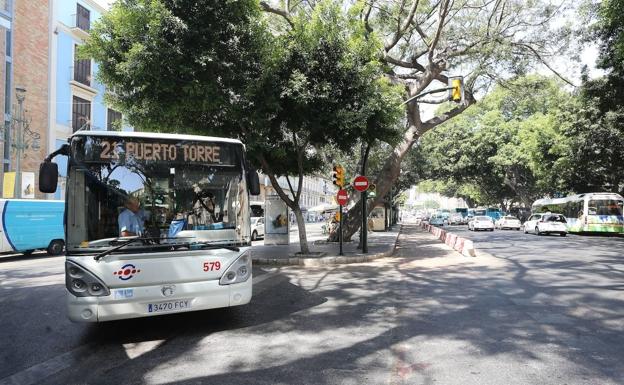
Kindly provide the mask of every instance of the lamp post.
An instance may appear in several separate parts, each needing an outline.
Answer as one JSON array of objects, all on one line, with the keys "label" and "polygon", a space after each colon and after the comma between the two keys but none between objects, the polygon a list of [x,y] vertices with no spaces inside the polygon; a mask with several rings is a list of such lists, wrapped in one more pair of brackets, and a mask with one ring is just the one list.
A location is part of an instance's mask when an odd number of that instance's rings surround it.
[{"label": "lamp post", "polygon": [[22,198],[22,159],[25,150],[29,149],[38,150],[40,147],[40,135],[37,133],[30,130],[29,123],[26,118],[24,110],[24,104],[26,89],[19,86],[15,88],[18,105],[17,117],[15,120],[15,139],[12,145],[16,151],[16,164],[14,194],[15,198]]},{"label": "lamp post", "polygon": [[15,90],[18,103],[18,112],[15,136],[15,141],[14,146],[16,149],[16,166],[15,179],[14,194],[15,198],[19,199],[22,197],[21,174],[21,159],[24,148],[23,132],[24,132],[23,125],[24,121],[23,104],[25,97],[26,89],[22,87],[16,87]]}]

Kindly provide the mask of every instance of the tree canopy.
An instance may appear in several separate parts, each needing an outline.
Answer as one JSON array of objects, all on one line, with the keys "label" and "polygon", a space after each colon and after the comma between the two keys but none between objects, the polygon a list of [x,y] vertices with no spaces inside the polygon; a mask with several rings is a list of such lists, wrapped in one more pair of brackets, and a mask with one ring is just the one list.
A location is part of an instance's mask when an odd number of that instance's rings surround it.
[{"label": "tree canopy", "polygon": [[[329,0],[318,1],[310,13],[296,15],[289,19],[290,29],[273,28],[267,23],[256,1],[228,2],[213,0],[191,1],[156,0],[124,0],[114,4],[111,10],[94,27],[83,51],[100,63],[99,78],[109,89],[108,99],[122,111],[136,129],[239,137],[247,146],[249,158],[268,175],[275,190],[297,215],[302,252],[307,253],[305,230],[299,199],[302,193],[303,176],[327,169],[320,152],[329,146],[347,152],[359,141],[394,141],[398,136],[397,121],[400,117],[401,90],[385,78],[379,56],[380,42],[374,38],[367,38],[364,24],[344,13],[341,2]],[[285,191],[276,180],[286,175],[289,188]],[[298,176],[298,186],[294,187],[287,177]]]},{"label": "tree canopy", "polygon": [[420,162],[419,169],[422,179],[438,180],[437,188],[448,194],[463,197],[478,204],[499,204],[505,206],[513,201],[528,206],[537,198],[545,194],[553,194],[567,188],[566,183],[558,172],[563,167],[559,160],[567,150],[563,129],[567,127],[567,109],[574,97],[562,88],[556,79],[532,75],[515,79],[497,87],[478,104],[472,107],[461,116],[424,135],[415,155],[424,160]]},{"label": "tree canopy", "polygon": [[107,88],[106,99],[121,111],[132,126],[144,130],[226,135],[239,132],[239,126],[246,123],[250,105],[249,88],[260,75],[270,38],[262,21],[260,7],[255,0],[227,1],[120,0],[112,4],[110,11],[95,23],[81,54],[94,59],[99,65],[98,77]]}]

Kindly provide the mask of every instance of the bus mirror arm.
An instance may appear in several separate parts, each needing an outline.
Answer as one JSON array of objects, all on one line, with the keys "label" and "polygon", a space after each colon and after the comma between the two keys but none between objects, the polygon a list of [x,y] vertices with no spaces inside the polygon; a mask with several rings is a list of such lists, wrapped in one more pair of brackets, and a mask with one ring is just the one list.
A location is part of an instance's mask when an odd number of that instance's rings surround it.
[{"label": "bus mirror arm", "polygon": [[65,144],[57,150],[53,152],[45,158],[43,163],[40,164],[39,177],[39,190],[43,193],[55,193],[57,189],[58,179],[58,165],[51,160],[58,155],[69,155],[69,144]]},{"label": "bus mirror arm", "polygon": [[250,195],[259,195],[260,193],[260,189],[259,176],[256,170],[254,169],[248,169],[247,174],[247,179],[248,187]]},{"label": "bus mirror arm", "polygon": [[69,144],[63,144],[60,148],[48,155],[44,160],[44,162],[50,162],[58,155],[62,155],[69,156],[69,148],[70,150]]}]

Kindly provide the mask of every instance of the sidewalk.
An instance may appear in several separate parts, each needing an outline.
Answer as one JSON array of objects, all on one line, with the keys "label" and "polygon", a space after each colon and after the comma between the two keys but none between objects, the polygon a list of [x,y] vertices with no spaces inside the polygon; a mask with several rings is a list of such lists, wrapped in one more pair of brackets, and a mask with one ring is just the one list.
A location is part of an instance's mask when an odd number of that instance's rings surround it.
[{"label": "sidewalk", "polygon": [[385,232],[368,232],[368,254],[362,254],[361,250],[357,249],[359,237],[357,233],[353,236],[352,241],[343,243],[343,256],[339,256],[339,246],[338,242],[308,241],[310,252],[316,252],[321,253],[315,257],[307,256],[302,258],[295,254],[300,251],[300,246],[298,242],[292,242],[288,245],[258,245],[252,247],[252,259],[254,264],[263,265],[295,265],[314,266],[366,262],[376,259],[390,256],[394,251],[400,231],[401,224],[396,224],[392,230]]}]

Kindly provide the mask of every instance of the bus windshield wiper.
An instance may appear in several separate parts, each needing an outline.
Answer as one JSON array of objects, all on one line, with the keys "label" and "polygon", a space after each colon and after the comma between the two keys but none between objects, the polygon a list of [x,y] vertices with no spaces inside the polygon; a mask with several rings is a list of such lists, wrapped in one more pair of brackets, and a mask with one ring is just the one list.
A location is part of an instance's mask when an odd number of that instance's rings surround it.
[{"label": "bus windshield wiper", "polygon": [[[98,261],[99,260],[107,255],[111,254],[111,253],[123,248],[128,245],[137,241],[161,240],[170,239],[176,239],[193,238],[191,237],[167,237],[163,238],[159,237],[136,237],[127,240],[98,254],[94,256],[94,260]],[[175,244],[164,244],[160,245],[149,245],[155,247],[167,247],[178,246]]]},{"label": "bus windshield wiper", "polygon": [[186,243],[190,247],[194,245],[200,245],[202,249],[224,249],[237,252],[240,251],[240,248],[236,246],[214,244],[206,242],[195,242],[191,243]]}]

